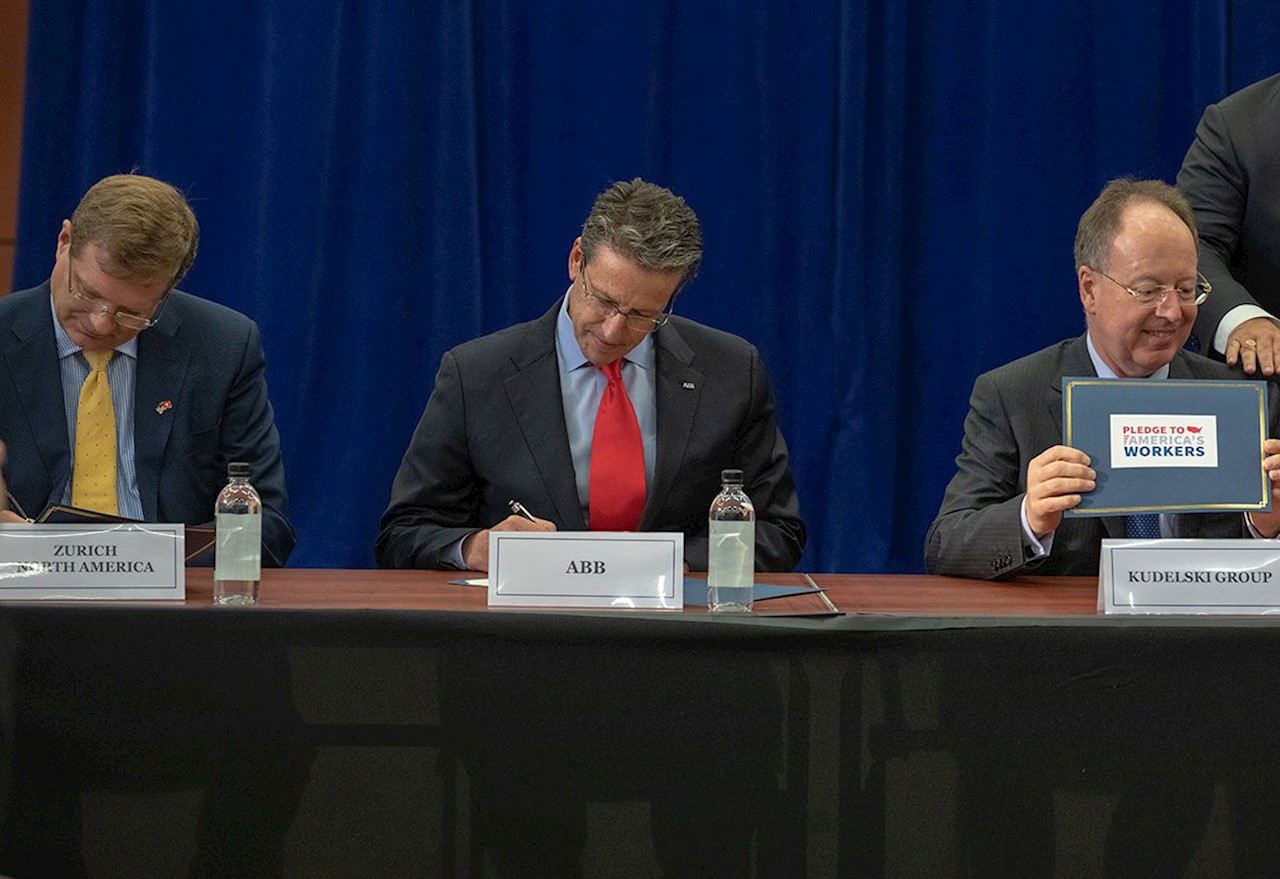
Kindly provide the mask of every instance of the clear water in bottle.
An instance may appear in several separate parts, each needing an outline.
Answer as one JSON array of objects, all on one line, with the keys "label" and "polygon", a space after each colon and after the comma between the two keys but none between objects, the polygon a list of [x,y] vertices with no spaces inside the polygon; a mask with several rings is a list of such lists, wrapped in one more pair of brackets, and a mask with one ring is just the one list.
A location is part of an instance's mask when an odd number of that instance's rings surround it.
[{"label": "clear water in bottle", "polygon": [[747,612],[752,610],[754,581],[754,521],[711,521],[710,526],[710,551],[708,581],[708,601],[711,611]]},{"label": "clear water in bottle", "polygon": [[743,471],[735,469],[726,469],[721,473],[722,489],[712,502],[709,512],[708,607],[713,612],[750,612],[753,605],[755,544],[754,535],[755,513],[753,504],[743,488]]},{"label": "clear water in bottle", "polygon": [[214,602],[220,604],[255,604],[258,598],[261,573],[261,499],[249,481],[249,466],[236,461],[228,466],[229,481],[219,494],[215,504],[216,548],[214,578]]}]

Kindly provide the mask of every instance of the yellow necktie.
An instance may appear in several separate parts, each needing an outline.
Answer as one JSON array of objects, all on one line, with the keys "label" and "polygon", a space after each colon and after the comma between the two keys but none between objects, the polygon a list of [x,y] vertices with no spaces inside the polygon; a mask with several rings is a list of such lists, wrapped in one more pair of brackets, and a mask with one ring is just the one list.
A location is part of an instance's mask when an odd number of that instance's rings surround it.
[{"label": "yellow necktie", "polygon": [[112,397],[105,367],[115,351],[83,351],[92,369],[81,388],[78,407],[72,490],[72,502],[74,506],[114,515],[118,514],[116,487],[117,479],[116,429]]}]

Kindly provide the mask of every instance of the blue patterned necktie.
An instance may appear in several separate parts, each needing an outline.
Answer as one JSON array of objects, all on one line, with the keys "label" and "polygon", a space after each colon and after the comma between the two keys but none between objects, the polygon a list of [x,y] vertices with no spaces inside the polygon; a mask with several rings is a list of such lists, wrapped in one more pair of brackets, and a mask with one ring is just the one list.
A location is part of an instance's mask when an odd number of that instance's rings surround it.
[{"label": "blue patterned necktie", "polygon": [[1159,514],[1139,514],[1126,517],[1126,537],[1133,539],[1157,539],[1161,537]]}]

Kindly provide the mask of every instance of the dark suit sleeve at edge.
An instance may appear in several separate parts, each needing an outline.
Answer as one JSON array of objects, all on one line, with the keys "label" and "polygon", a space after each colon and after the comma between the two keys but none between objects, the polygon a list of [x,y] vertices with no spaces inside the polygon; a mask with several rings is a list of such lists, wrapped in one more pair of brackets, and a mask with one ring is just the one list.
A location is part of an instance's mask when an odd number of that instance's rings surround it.
[{"label": "dark suit sleeve at edge", "polygon": [[480,526],[475,521],[479,505],[479,490],[467,449],[464,393],[455,354],[447,352],[442,359],[433,390],[393,483],[389,505],[384,513],[375,547],[376,563],[383,568],[444,568],[444,549]]},{"label": "dark suit sleeve at edge", "polygon": [[1233,278],[1229,265],[1241,238],[1248,186],[1224,114],[1217,105],[1209,105],[1197,126],[1196,136],[1185,157],[1177,178],[1177,184],[1193,208],[1199,235],[1199,268],[1213,287],[1213,292],[1199,310],[1195,329],[1205,355],[1211,349],[1218,325],[1227,312],[1242,304],[1258,304],[1245,287]]},{"label": "dark suit sleeve at edge", "polygon": [[285,566],[295,544],[295,534],[289,518],[287,490],[279,437],[265,379],[265,357],[257,324],[252,324],[247,342],[245,366],[231,390],[224,423],[235,426],[223,436],[223,443],[230,445],[230,455],[240,454],[249,463],[255,476],[253,481],[263,501],[263,562],[269,566]]},{"label": "dark suit sleeve at edge", "polygon": [[1022,463],[1008,415],[995,382],[987,374],[978,378],[971,397],[956,474],[949,483],[939,512],[925,538],[925,562],[928,573],[986,579],[1016,575],[1029,565],[1021,523],[1021,506],[1025,493]]},{"label": "dark suit sleeve at edge", "polygon": [[[750,406],[737,439],[739,464],[749,482],[746,488],[756,510],[756,571],[775,572],[794,570],[806,543],[806,528],[800,516],[798,500],[786,445],[776,422],[773,392],[757,351],[752,347],[750,375]],[[706,571],[708,559],[708,530],[705,524],[697,533],[685,535],[685,559],[693,570]]]},{"label": "dark suit sleeve at edge", "polygon": [[[284,567],[295,545],[294,531],[289,519],[287,491],[279,437],[265,379],[265,357],[257,325],[250,322],[239,369],[224,404],[219,439],[219,457],[223,462],[243,461],[251,465],[251,481],[262,499],[262,564],[267,567]],[[212,553],[204,553],[194,563],[213,563]]]}]

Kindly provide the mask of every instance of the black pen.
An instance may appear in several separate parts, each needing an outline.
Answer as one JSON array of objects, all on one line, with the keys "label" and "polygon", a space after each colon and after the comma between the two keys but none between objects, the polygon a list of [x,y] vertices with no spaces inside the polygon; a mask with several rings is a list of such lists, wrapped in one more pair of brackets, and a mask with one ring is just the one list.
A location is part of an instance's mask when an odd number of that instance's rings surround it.
[{"label": "black pen", "polygon": [[30,518],[15,497],[6,488],[6,497],[10,509],[18,515],[30,522]]},{"label": "black pen", "polygon": [[536,519],[518,500],[512,499],[507,503],[514,514],[519,515],[531,522],[536,522]]}]

